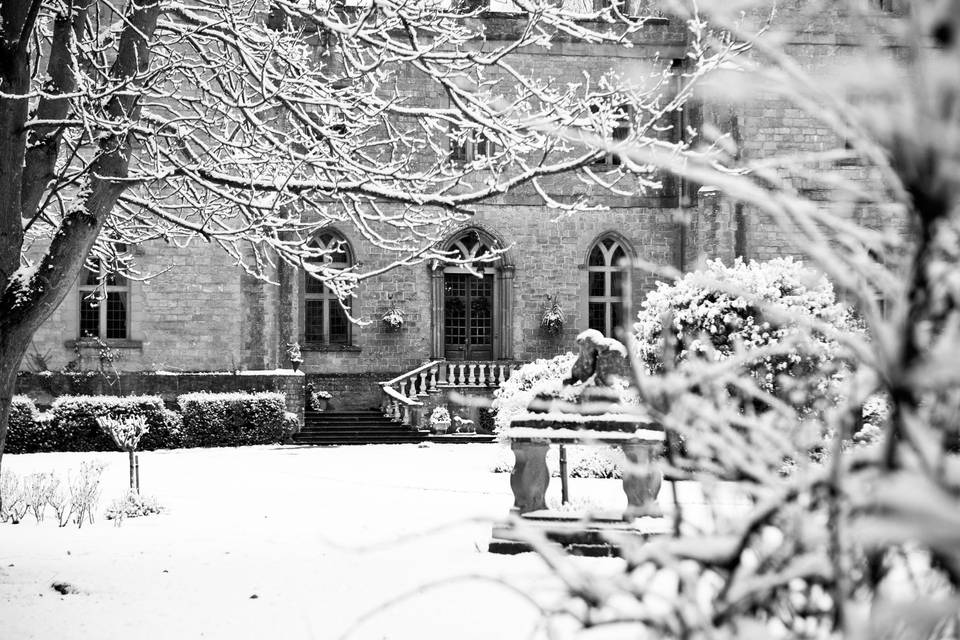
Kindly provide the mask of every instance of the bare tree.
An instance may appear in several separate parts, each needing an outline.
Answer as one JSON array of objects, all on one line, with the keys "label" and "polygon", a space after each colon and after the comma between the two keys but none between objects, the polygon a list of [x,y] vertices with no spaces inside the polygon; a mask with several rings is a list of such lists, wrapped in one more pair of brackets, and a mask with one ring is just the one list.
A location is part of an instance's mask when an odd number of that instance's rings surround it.
[{"label": "bare tree", "polygon": [[[310,236],[331,221],[351,225],[369,241],[396,255],[388,268],[430,258],[447,259],[432,248],[445,227],[470,215],[471,206],[520,186],[531,188],[551,207],[575,211],[591,208],[586,200],[559,203],[548,196],[552,177],[571,171],[607,190],[629,183],[632,191],[659,186],[648,166],[627,165],[602,175],[588,168],[608,150],[582,141],[573,144],[558,132],[574,125],[607,140],[624,118],[632,121],[628,142],[677,150],[684,142],[662,140],[662,119],[685,101],[695,80],[732,51],[694,46],[682,78],[656,65],[622,83],[617,69],[573,87],[536,76],[519,56],[559,36],[628,47],[645,22],[620,12],[616,2],[584,14],[541,0],[520,0],[515,32],[501,40],[485,41],[477,3],[377,0],[373,2],[249,1],[222,3],[139,0],[122,7],[108,0],[32,0],[0,3],[0,452],[4,439],[16,373],[31,336],[61,302],[87,263],[136,276],[135,266],[122,247],[156,239],[176,244],[199,238],[220,246],[250,273],[267,281],[280,261],[306,270],[345,297],[361,279],[384,271],[335,270],[320,259],[332,250],[309,244]],[[461,155],[456,150],[483,144],[484,153]],[[423,96],[399,90],[418,85]]]},{"label": "bare tree", "polygon": [[[738,349],[721,359],[707,346],[702,357],[664,331],[663,372],[650,376],[636,360],[633,374],[644,404],[683,445],[669,448],[664,465],[672,481],[697,481],[711,502],[733,492],[749,499],[749,512],[692,519],[677,502],[671,516],[673,534],[645,544],[624,543],[624,574],[600,579],[532,537],[568,589],[571,601],[556,607],[557,616],[574,616],[586,628],[631,628],[643,638],[957,638],[957,591],[960,584],[960,486],[954,453],[960,428],[960,283],[960,171],[960,2],[929,1],[910,3],[796,3],[765,37],[745,35],[726,3],[699,3],[710,19],[752,45],[750,60],[717,78],[727,100],[783,100],[833,131],[836,147],[760,158],[742,154],[730,136],[718,136],[718,146],[669,158],[652,148],[624,151],[636,162],[654,162],[703,184],[716,185],[751,217],[773,220],[856,308],[867,333],[832,334],[843,344],[833,361],[846,367],[834,401],[812,413],[764,392],[749,376],[747,365],[758,358],[788,355],[797,346],[789,342],[757,352]],[[790,26],[815,32],[817,24],[830,23],[856,42],[837,63],[812,69],[801,58],[805,47],[788,48]],[[866,402],[880,397],[890,407],[880,421],[876,446],[854,446]],[[829,332],[829,328],[810,324],[808,332]],[[675,356],[681,348],[691,355],[678,363]],[[710,337],[685,336],[709,346]],[[796,381],[782,379],[785,395]],[[737,3],[735,12],[751,8],[749,3]]]}]

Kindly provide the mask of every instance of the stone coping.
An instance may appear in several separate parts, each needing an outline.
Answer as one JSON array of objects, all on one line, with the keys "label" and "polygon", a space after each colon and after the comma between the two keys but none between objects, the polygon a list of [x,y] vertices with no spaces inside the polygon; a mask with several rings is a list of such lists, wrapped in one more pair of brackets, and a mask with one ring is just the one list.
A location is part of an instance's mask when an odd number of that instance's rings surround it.
[{"label": "stone coping", "polygon": [[665,441],[665,432],[648,429],[637,429],[633,431],[601,431],[589,429],[512,427],[507,429],[503,434],[505,440],[511,442],[536,442],[560,444],[588,444],[661,443]]}]

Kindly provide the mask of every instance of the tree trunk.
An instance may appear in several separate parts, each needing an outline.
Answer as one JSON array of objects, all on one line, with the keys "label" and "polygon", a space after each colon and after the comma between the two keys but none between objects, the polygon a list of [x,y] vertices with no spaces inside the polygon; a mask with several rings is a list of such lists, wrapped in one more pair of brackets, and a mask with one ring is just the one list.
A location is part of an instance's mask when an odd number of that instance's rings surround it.
[{"label": "tree trunk", "polygon": [[[2,459],[8,427],[12,403],[12,398],[14,394],[19,367],[30,340],[17,340],[13,332],[0,334],[0,472],[2,472]],[[2,496],[0,496],[0,505],[2,505]]]},{"label": "tree trunk", "polygon": [[[3,92],[0,96],[0,463],[5,442],[17,371],[34,333],[62,302],[83,268],[83,264],[120,195],[126,187],[133,142],[132,136],[122,128],[101,138],[98,155],[85,179],[80,182],[74,202],[69,206],[45,253],[32,270],[11,278],[20,266],[22,245],[22,178],[26,152],[24,124],[28,101],[18,97],[29,92],[30,43],[33,33],[33,24],[41,4],[40,0],[27,3],[0,3],[0,76]],[[140,113],[139,95],[135,89],[150,67],[150,47],[160,10],[159,1],[147,0],[130,6],[109,76],[118,84],[127,84],[132,90],[115,93],[104,106],[104,115],[119,123],[138,120]],[[68,38],[72,30],[72,23],[62,22],[56,32],[60,38]],[[35,179],[45,183],[45,172],[39,170]],[[36,162],[51,158],[49,148]],[[90,2],[80,2],[75,8],[85,10]],[[35,186],[31,178],[27,185],[28,191]]]}]

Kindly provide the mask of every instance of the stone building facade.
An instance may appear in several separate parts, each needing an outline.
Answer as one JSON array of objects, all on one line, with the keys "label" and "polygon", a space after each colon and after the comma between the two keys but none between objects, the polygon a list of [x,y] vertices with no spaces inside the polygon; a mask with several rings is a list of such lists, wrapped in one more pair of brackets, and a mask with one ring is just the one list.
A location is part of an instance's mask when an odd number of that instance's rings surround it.
[{"label": "stone building facade", "polygon": [[[101,348],[91,339],[99,336],[118,358],[111,364],[122,371],[211,371],[266,370],[288,367],[283,346],[297,340],[303,347],[303,370],[319,387],[332,391],[335,407],[367,407],[378,403],[379,383],[434,359],[520,361],[552,356],[570,349],[576,334],[592,325],[603,330],[611,321],[616,276],[607,268],[619,251],[632,258],[689,270],[705,258],[768,258],[801,252],[792,235],[758,214],[723,200],[714,190],[667,178],[661,191],[637,197],[598,194],[594,200],[608,209],[566,216],[556,223],[558,213],[543,206],[533,191],[518,190],[479,205],[472,220],[446,234],[444,248],[482,251],[484,246],[504,250],[496,262],[483,266],[482,278],[464,274],[462,269],[427,263],[403,268],[362,282],[350,307],[360,324],[344,324],[336,304],[289,266],[280,266],[275,275],[279,285],[263,283],[242,273],[227,255],[203,243],[176,250],[162,243],[148,243],[132,249],[142,272],[156,274],[147,280],[122,283],[124,324],[106,335],[108,320],[83,319],[82,286],[78,286],[37,335],[23,368],[95,367]],[[731,134],[745,157],[756,158],[787,150],[824,150],[839,143],[825,126],[782,100],[760,96],[747,105],[727,106],[718,101],[690,105],[676,123],[677,132],[705,120]],[[518,62],[560,82],[581,80],[584,69],[599,74],[611,67],[625,69],[658,58],[683,64],[687,34],[683,23],[657,19],[646,26],[632,49],[563,40]],[[824,15],[822,24],[808,24],[787,47],[812,69],[843,54],[849,44],[831,16]],[[342,242],[343,260],[373,270],[392,261],[389,254],[365,241],[350,227],[333,225],[324,240]],[[549,334],[539,326],[544,311],[558,302],[566,321],[560,335]],[[559,200],[581,194],[584,184],[572,177],[553,180],[550,195]],[[518,18],[490,13],[486,26],[488,39],[515,28]],[[632,281],[635,302],[656,283],[654,275],[638,272]],[[392,307],[401,311],[405,322],[400,330],[389,329],[380,319]],[[869,181],[867,168],[852,166],[841,169]],[[877,217],[873,224],[895,224]]]}]

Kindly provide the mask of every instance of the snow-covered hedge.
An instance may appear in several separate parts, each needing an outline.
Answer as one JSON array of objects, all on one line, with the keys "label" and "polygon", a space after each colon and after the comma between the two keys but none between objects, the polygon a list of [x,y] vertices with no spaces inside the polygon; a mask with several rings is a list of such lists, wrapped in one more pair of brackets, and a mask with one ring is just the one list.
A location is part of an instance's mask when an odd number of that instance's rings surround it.
[{"label": "snow-covered hedge", "polygon": [[178,396],[178,403],[183,421],[184,445],[192,447],[231,446],[277,443],[283,442],[285,423],[285,402],[283,393],[263,392],[259,393],[191,393]]},{"label": "snow-covered hedge", "polygon": [[146,420],[149,430],[140,442],[140,449],[174,448],[181,445],[180,419],[176,413],[165,409],[160,396],[63,396],[56,399],[47,414],[39,414],[30,399],[19,395],[14,402],[5,450],[9,453],[26,453],[56,451],[111,451],[117,448],[110,435],[103,430],[97,420],[102,417],[117,419],[141,417]]},{"label": "snow-covered hedge", "polygon": [[179,415],[166,409],[160,396],[61,396],[53,402],[50,411],[53,431],[58,442],[54,450],[65,451],[111,451],[117,448],[111,436],[102,429],[98,422],[98,417],[110,417],[116,419],[141,416],[147,420],[148,430],[139,443],[139,450],[180,447],[182,443]]},{"label": "snow-covered hedge", "polygon": [[677,360],[699,357],[716,360],[728,359],[738,348],[749,349],[782,345],[784,349],[747,363],[748,370],[761,388],[796,403],[806,403],[812,395],[822,395],[843,364],[836,361],[837,339],[842,332],[859,330],[849,308],[837,301],[831,284],[826,278],[790,258],[780,258],[765,262],[736,260],[731,267],[719,261],[708,262],[705,270],[690,273],[674,283],[661,283],[643,300],[634,329],[640,359],[654,372],[662,369],[663,339],[662,319],[669,315],[677,342]]}]

